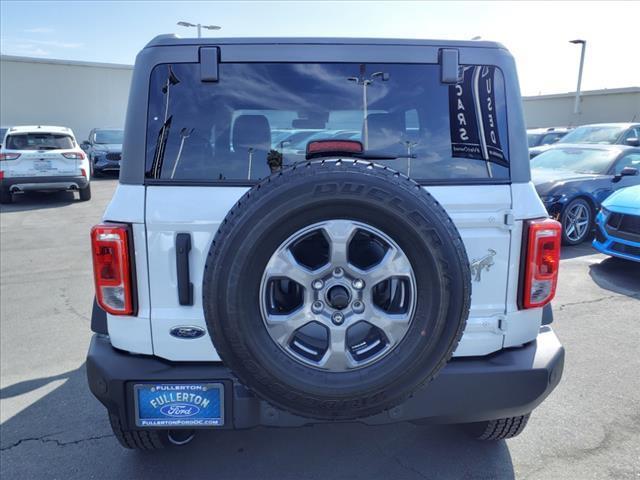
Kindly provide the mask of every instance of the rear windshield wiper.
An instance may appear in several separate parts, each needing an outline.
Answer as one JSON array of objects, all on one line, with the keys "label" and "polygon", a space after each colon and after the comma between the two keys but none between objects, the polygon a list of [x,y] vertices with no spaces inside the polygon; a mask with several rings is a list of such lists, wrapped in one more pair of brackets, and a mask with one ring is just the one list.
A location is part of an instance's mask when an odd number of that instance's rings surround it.
[{"label": "rear windshield wiper", "polygon": [[172,116],[171,114],[163,124],[159,131],[155,148],[154,156],[151,168],[151,178],[160,178],[168,136],[172,121]]}]

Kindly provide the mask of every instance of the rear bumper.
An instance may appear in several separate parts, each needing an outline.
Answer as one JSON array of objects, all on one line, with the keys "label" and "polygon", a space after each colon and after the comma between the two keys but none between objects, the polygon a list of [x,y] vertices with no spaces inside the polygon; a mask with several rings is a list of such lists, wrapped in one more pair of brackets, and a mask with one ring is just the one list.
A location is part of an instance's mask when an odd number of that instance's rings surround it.
[{"label": "rear bumper", "polygon": [[83,189],[89,184],[89,180],[85,176],[53,176],[31,177],[6,177],[2,179],[1,184],[2,188],[7,188],[13,192],[41,190],[72,190]]},{"label": "rear bumper", "polygon": [[[358,420],[366,424],[382,424],[406,421],[421,423],[466,423],[522,415],[530,412],[546,398],[560,381],[564,363],[564,350],[550,326],[543,326],[536,340],[520,348],[508,349],[484,357],[454,358],[433,381],[419,390],[406,402],[386,412]],[[87,359],[87,375],[91,391],[110,412],[118,415],[126,428],[134,428],[133,383],[142,381],[163,382],[191,381],[196,382],[218,381],[225,385],[225,416],[227,424],[223,428],[234,429],[249,428],[261,425],[268,426],[290,427],[323,422],[293,415],[277,409],[257,398],[234,378],[232,373],[220,363],[176,363],[149,356],[136,356],[114,349],[107,336],[98,334],[93,336]]]}]

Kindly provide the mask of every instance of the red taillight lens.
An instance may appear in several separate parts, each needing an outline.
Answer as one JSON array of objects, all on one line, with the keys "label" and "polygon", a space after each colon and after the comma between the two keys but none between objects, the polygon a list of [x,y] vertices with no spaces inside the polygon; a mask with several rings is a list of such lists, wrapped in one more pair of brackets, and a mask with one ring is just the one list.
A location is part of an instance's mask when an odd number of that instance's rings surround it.
[{"label": "red taillight lens", "polygon": [[66,152],[61,154],[66,158],[71,159],[81,160],[85,158],[85,157],[84,153],[80,152]]},{"label": "red taillight lens", "polygon": [[0,161],[9,160],[14,160],[20,157],[21,154],[17,153],[0,153]]},{"label": "red taillight lens", "polygon": [[91,231],[93,261],[96,296],[98,304],[107,312],[116,315],[131,315],[134,311],[134,302],[132,288],[132,276],[129,252],[129,227],[125,224],[101,224],[93,227]]},{"label": "red taillight lens", "polygon": [[83,168],[79,169],[81,170],[81,175],[86,178],[87,176],[86,170]]},{"label": "red taillight lens", "polygon": [[552,300],[556,290],[560,260],[561,224],[555,220],[546,219],[528,221],[528,231],[524,278],[524,290],[522,294],[522,308],[534,308],[543,306]]},{"label": "red taillight lens", "polygon": [[363,145],[361,142],[353,140],[319,140],[315,141],[312,141],[307,144],[306,155],[308,156],[312,156],[320,154],[337,154],[354,153],[359,154],[363,152]]}]

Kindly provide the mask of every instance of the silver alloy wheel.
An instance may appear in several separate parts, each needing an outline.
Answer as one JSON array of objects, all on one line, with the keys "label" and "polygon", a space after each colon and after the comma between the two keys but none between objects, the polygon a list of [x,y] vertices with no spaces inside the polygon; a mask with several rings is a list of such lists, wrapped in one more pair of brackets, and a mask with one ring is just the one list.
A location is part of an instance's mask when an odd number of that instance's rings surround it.
[{"label": "silver alloy wheel", "polygon": [[[379,360],[393,350],[403,339],[411,324],[416,300],[416,287],[413,269],[407,256],[393,240],[381,231],[365,223],[348,220],[331,220],[312,225],[297,232],[284,241],[271,257],[263,274],[260,289],[260,304],[263,321],[272,340],[288,354],[305,365],[334,372],[339,372],[359,368]],[[349,251],[353,241],[359,249]]]},{"label": "silver alloy wheel", "polygon": [[573,242],[577,242],[583,239],[588,232],[590,221],[590,214],[589,207],[581,203],[576,203],[567,210],[565,216],[563,228],[564,228],[566,237]]}]

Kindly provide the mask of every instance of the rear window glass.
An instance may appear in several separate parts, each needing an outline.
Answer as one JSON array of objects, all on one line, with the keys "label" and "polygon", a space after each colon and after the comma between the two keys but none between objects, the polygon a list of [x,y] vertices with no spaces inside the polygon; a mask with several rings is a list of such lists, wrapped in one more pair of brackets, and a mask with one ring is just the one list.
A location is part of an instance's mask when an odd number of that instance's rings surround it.
[{"label": "rear window glass", "polygon": [[94,134],[94,143],[99,144],[123,144],[123,130],[97,130]]},{"label": "rear window glass", "polygon": [[199,181],[253,181],[265,177],[283,167],[304,160],[307,142],[324,139],[348,139],[362,141],[367,154],[398,157],[379,161],[420,181],[471,179],[509,179],[506,108],[503,76],[495,67],[464,66],[464,80],[458,85],[441,84],[439,65],[292,63],[220,63],[218,82],[201,82],[199,64],[158,65],[151,75],[147,136],[146,176],[153,179]]},{"label": "rear window glass", "polygon": [[74,148],[74,141],[71,136],[62,134],[42,133],[20,133],[7,136],[6,145],[5,149],[24,150],[42,150],[65,149],[70,149]]}]

